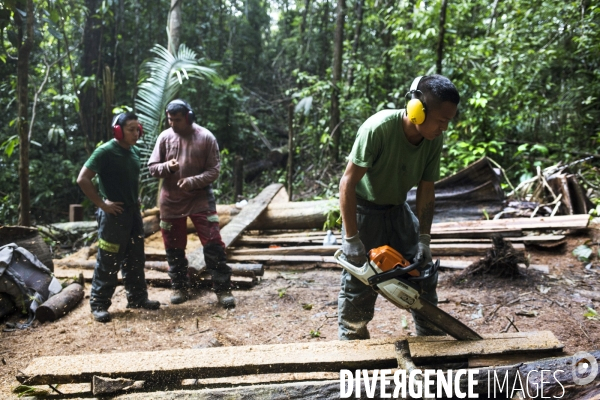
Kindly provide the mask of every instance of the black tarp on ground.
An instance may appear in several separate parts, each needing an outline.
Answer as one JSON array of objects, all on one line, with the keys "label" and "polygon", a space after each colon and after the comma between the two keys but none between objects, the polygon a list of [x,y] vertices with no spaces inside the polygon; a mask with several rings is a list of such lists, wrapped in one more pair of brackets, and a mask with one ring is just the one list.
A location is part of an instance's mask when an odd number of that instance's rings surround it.
[{"label": "black tarp on ground", "polygon": [[[502,210],[505,196],[500,184],[500,176],[494,169],[490,161],[485,157],[452,175],[435,182],[435,209],[433,222],[442,222],[485,219],[484,210],[490,218]],[[416,189],[412,189],[408,194],[407,200],[412,209],[416,213]]]}]

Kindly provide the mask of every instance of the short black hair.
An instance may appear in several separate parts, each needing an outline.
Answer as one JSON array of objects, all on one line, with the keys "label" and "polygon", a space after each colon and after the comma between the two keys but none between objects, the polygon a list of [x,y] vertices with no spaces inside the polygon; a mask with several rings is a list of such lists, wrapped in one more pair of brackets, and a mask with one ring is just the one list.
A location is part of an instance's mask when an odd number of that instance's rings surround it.
[{"label": "short black hair", "polygon": [[454,104],[458,105],[460,101],[460,96],[454,84],[445,76],[435,74],[431,75],[425,76],[419,81],[418,88],[426,97],[432,97],[440,103],[443,102],[448,101]]},{"label": "short black hair", "polygon": [[166,108],[166,112],[172,115],[174,115],[180,113],[184,115],[188,115],[188,112],[193,112],[190,105],[186,102],[180,99],[175,99],[168,104]]},{"label": "short black hair", "polygon": [[122,127],[123,128],[126,122],[130,120],[138,120],[138,118],[136,114],[132,112],[125,112],[127,113],[122,113],[116,116],[113,123],[113,126],[118,125]]}]

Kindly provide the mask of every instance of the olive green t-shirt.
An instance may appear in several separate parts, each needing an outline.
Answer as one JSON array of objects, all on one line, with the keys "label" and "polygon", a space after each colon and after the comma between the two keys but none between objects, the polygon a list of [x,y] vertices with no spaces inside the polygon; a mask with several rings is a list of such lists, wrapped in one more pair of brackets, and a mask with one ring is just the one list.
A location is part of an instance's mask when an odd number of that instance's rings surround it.
[{"label": "olive green t-shirt", "polygon": [[403,110],[383,110],[368,118],[359,129],[351,152],[348,159],[356,165],[368,168],[367,172],[357,185],[356,190],[357,196],[374,203],[382,205],[398,205],[405,202],[408,191],[422,181],[438,181],[440,173],[440,160],[443,143],[443,134],[432,141],[425,139],[417,145],[410,144],[404,133],[402,123]]},{"label": "olive green t-shirt", "polygon": [[140,151],[136,146],[132,146],[129,150],[120,146],[117,141],[113,139],[97,148],[86,162],[85,167],[95,172],[99,179],[99,192],[101,196],[113,202],[123,202],[125,207],[133,206],[138,204],[138,191],[140,171],[141,164],[140,159]]}]

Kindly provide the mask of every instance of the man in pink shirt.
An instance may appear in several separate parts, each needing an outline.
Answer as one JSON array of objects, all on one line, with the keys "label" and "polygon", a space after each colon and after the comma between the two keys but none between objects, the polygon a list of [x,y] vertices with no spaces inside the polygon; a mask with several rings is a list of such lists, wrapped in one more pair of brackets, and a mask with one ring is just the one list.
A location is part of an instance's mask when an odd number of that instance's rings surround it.
[{"label": "man in pink shirt", "polygon": [[194,114],[188,103],[178,99],[167,104],[166,114],[170,127],[159,135],[148,164],[151,176],[163,179],[160,195],[160,225],[166,252],[172,286],[171,303],[178,304],[187,301],[189,284],[188,269],[188,262],[185,256],[187,241],[186,218],[190,216],[203,246],[204,256],[207,268],[212,274],[213,288],[221,305],[227,308],[235,307],[235,300],[231,292],[231,268],[226,264],[225,246],[221,238],[215,200],[211,184],[218,178],[220,170],[220,157],[217,141],[210,131],[194,123]]}]

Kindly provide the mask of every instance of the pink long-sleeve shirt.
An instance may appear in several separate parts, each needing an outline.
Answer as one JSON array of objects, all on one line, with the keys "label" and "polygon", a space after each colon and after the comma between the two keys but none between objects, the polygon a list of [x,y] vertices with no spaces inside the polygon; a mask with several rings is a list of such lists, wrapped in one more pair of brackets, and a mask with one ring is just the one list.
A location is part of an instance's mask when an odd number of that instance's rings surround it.
[{"label": "pink long-sleeve shirt", "polygon": [[[220,170],[220,155],[217,141],[213,134],[208,130],[194,123],[193,125],[194,131],[188,135],[181,135],[175,132],[170,128],[162,132],[159,136],[149,160],[148,165],[151,175],[158,178],[164,178],[160,193],[160,214],[162,219],[169,219],[185,217],[199,212],[216,210],[214,196],[210,184],[218,178]],[[177,186],[177,181],[182,178],[186,178],[192,185],[192,191],[184,191]],[[181,167],[177,172],[171,173],[167,167],[167,162],[172,159],[176,159]]]}]

